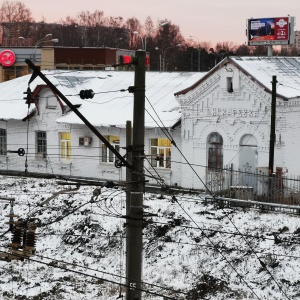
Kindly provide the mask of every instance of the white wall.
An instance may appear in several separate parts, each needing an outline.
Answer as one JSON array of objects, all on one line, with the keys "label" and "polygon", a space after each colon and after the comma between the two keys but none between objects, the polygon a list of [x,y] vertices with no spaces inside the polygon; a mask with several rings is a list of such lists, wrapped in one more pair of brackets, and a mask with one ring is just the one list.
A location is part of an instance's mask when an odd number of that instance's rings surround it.
[{"label": "white wall", "polygon": [[[100,180],[112,180],[117,181],[126,180],[126,167],[116,168],[114,163],[103,163],[101,158],[102,152],[102,143],[91,130],[84,125],[77,125],[61,124],[56,122],[57,118],[62,115],[62,110],[61,106],[57,104],[55,108],[47,108],[46,102],[49,97],[53,99],[53,95],[49,89],[43,89],[39,96],[39,113],[34,116],[27,121],[16,120],[0,121],[0,127],[7,129],[7,150],[17,151],[20,147],[26,150],[26,156],[19,156],[15,153],[10,153],[0,156],[0,169],[11,170],[25,171],[25,162],[27,159],[27,172],[37,172],[75,176],[96,178]],[[156,172],[149,166],[150,156],[147,157],[144,161],[146,175],[154,176],[145,178],[151,183],[157,183],[156,178],[161,177],[167,185],[171,184],[171,169],[156,168]],[[120,154],[125,156],[126,136],[126,128],[108,127],[97,128],[102,136],[111,135],[115,135],[120,137]],[[71,159],[63,161],[60,157],[60,132],[71,132]],[[36,158],[36,131],[47,131],[47,158]],[[166,138],[161,129],[145,129],[145,155],[150,154],[150,138]],[[91,137],[92,141],[90,145],[86,146],[79,145],[79,137]],[[31,104],[30,111],[36,107]]]},{"label": "white wall", "polygon": [[[223,141],[223,165],[232,165],[235,170],[242,168],[239,164],[240,143],[245,134],[251,134],[257,142],[257,169],[267,169],[269,162],[269,149],[271,94],[267,92],[250,78],[240,71],[233,65],[228,64],[214,73],[196,88],[183,95],[178,95],[177,98],[182,106],[182,151],[194,168],[195,172],[187,165],[183,163],[181,184],[186,187],[193,188],[203,188],[208,157],[207,150],[207,137],[215,131],[222,135]],[[280,107],[282,100],[277,100],[278,109],[276,135],[281,138],[282,142],[276,144],[274,170],[278,167],[286,168],[290,165],[294,174],[299,172],[293,162],[300,144],[300,140],[292,137],[299,134],[299,122],[297,118],[298,112],[285,114]],[[233,93],[229,93],[227,89],[227,77],[231,77],[233,84]],[[289,155],[285,154],[289,148]]]},{"label": "white wall", "polygon": [[[207,151],[207,138],[213,132],[218,132],[223,138],[224,165],[232,165],[235,170],[241,167],[239,156],[241,139],[247,134],[251,134],[257,143],[257,169],[268,169],[269,157],[269,148],[271,95],[231,64],[215,72],[200,85],[187,93],[177,97],[182,107],[182,123],[170,132],[174,139],[180,151],[172,147],[172,169],[166,169],[155,168],[158,174],[150,167],[148,162],[150,151],[150,138],[166,137],[160,129],[145,129],[145,174],[151,176],[146,178],[150,183],[156,183],[156,177],[161,176],[167,185],[176,185],[187,188],[203,189],[206,181]],[[29,172],[39,172],[96,178],[108,180],[126,180],[126,171],[125,166],[119,169],[115,168],[114,164],[101,162],[101,143],[95,135],[84,125],[78,125],[58,124],[55,120],[63,113],[60,106],[50,109],[46,107],[47,97],[53,97],[50,90],[42,90],[39,99],[39,108],[40,114],[31,118],[29,123],[15,120],[0,121],[0,126],[7,129],[8,150],[16,151],[20,148],[28,149],[27,158]],[[277,106],[275,159],[274,170],[279,166],[288,171],[288,175],[300,175],[297,164],[300,142],[299,134],[300,130],[299,113],[300,101],[297,99],[287,102],[277,99]],[[8,153],[7,156],[0,156],[0,168],[24,171],[25,167],[26,156],[21,157],[14,153]],[[60,156],[59,132],[71,131],[72,160],[61,161]],[[47,131],[47,159],[36,159],[35,132],[39,130]],[[120,135],[120,154],[125,156],[126,134],[126,128],[102,127],[98,131],[103,135]],[[79,138],[84,136],[93,137],[90,145],[86,147],[79,145]],[[227,91],[227,76],[233,79],[233,94]]]}]

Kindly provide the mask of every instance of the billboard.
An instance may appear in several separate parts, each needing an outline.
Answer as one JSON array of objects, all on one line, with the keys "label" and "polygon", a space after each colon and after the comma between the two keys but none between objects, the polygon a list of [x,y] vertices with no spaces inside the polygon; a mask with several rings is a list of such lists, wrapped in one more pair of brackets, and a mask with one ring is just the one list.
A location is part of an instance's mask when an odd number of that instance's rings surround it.
[{"label": "billboard", "polygon": [[248,25],[247,23],[248,28],[247,32],[248,40],[248,45],[279,45],[294,44],[294,17],[287,16],[289,17],[265,18],[259,18],[253,19],[255,18],[248,19]]}]

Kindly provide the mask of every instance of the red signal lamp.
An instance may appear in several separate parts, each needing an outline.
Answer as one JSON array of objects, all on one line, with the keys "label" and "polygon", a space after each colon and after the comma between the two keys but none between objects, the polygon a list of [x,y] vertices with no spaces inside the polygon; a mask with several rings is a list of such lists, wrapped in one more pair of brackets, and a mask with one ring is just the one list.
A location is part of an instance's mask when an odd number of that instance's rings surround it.
[{"label": "red signal lamp", "polygon": [[123,65],[127,64],[131,64],[133,61],[133,60],[132,56],[128,55],[120,55],[120,64],[125,64]]}]

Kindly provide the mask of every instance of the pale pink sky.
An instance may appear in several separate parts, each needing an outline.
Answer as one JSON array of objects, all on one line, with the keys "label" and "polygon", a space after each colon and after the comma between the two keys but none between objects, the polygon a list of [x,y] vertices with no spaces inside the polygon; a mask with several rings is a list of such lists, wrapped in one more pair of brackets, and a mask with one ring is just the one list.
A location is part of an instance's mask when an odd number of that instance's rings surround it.
[{"label": "pale pink sky", "polygon": [[135,17],[143,24],[147,16],[150,16],[156,24],[158,20],[167,19],[179,26],[180,30],[184,37],[195,36],[201,41],[210,42],[213,46],[217,42],[233,42],[239,44],[244,44],[247,40],[245,32],[246,28],[246,20],[250,18],[277,17],[283,17],[290,15],[296,17],[296,24],[295,29],[299,30],[300,26],[297,27],[297,17],[300,13],[300,0],[210,0],[147,0],[52,0],[48,1],[42,0],[20,0],[30,9],[36,21],[41,21],[43,16],[47,22],[55,22],[67,16],[75,17],[80,11],[88,11],[93,12],[97,10],[103,11],[106,17],[122,17],[126,20],[128,18]]}]

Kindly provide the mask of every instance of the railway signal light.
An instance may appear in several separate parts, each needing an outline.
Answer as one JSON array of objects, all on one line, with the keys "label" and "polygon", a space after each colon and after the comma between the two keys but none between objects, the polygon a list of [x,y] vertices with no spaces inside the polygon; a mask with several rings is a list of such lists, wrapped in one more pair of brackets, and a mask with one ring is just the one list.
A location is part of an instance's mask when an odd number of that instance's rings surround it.
[{"label": "railway signal light", "polygon": [[120,55],[120,64],[124,65],[128,65],[133,63],[133,57],[129,55]]},{"label": "railway signal light", "polygon": [[[120,55],[119,58],[119,65],[117,66],[122,65],[128,65],[130,66],[132,64],[137,64],[137,58],[132,55]],[[147,55],[145,61],[146,68],[147,67],[149,67],[150,63],[150,59],[149,55]]]}]

